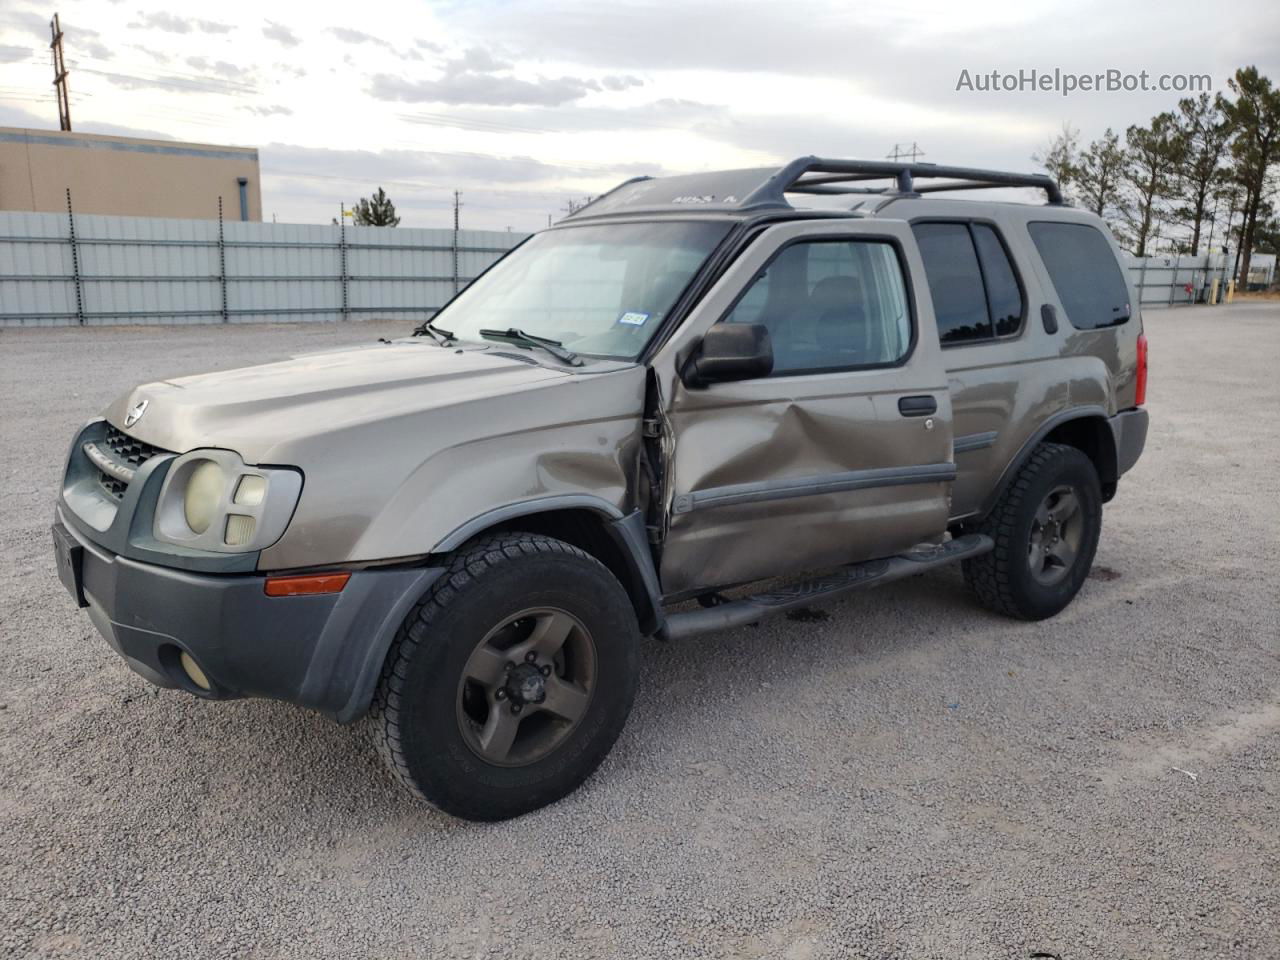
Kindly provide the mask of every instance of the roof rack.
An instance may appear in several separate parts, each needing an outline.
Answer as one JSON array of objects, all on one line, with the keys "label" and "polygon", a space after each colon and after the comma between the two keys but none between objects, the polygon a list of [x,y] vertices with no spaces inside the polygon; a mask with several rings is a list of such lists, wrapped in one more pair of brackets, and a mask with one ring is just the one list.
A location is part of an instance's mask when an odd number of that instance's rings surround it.
[{"label": "roof rack", "polygon": [[[732,213],[771,208],[794,209],[785,195],[873,194],[888,197],[914,197],[934,192],[1015,187],[1027,187],[1043,190],[1051,206],[1065,203],[1057,182],[1045,174],[1026,174],[916,162],[840,160],[809,156],[796,159],[777,169],[762,168],[690,174],[656,179],[641,177],[626,181],[580,209],[568,219],[584,219],[622,213],[694,211]],[[861,186],[863,182],[892,179],[894,187]],[[942,181],[917,185],[916,180]]]},{"label": "roof rack", "polygon": [[[892,194],[910,196],[933,192],[1012,187],[1029,187],[1044,190],[1049,204],[1063,205],[1063,197],[1056,181],[1044,174],[1022,174],[977,168],[955,167],[919,162],[841,160],[805,157],[792,160],[744,201],[743,206],[756,202],[785,202],[785,193],[826,194]],[[888,179],[896,180],[894,189],[851,186],[862,181]],[[916,179],[944,179],[948,182],[916,186]]]}]

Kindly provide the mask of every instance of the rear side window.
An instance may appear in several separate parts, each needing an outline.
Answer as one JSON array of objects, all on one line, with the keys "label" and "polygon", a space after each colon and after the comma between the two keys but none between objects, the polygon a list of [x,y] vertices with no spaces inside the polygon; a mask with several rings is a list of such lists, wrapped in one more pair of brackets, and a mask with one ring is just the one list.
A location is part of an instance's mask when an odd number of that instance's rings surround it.
[{"label": "rear side window", "polygon": [[1031,222],[1027,228],[1046,268],[1069,321],[1076,329],[1087,330],[1122,324],[1128,320],[1131,313],[1127,286],[1110,244],[1100,230],[1085,224],[1050,222]]},{"label": "rear side window", "polygon": [[925,265],[941,342],[945,345],[979,342],[1016,334],[1020,329],[1023,313],[1023,297],[1015,272],[1004,247],[994,229],[986,224],[955,222],[926,222],[912,225]]},{"label": "rear side window", "polygon": [[985,280],[988,306],[997,338],[1018,333],[1023,311],[1023,300],[1016,276],[1001,241],[992,227],[985,224],[973,224],[971,228]]}]

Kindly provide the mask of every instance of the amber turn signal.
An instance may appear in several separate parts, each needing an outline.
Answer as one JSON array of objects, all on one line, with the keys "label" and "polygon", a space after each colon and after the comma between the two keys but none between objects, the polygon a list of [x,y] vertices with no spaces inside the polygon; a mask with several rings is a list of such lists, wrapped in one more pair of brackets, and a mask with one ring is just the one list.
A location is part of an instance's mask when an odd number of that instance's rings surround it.
[{"label": "amber turn signal", "polygon": [[278,597],[330,594],[341,592],[350,578],[350,572],[267,577],[264,589],[267,596]]}]

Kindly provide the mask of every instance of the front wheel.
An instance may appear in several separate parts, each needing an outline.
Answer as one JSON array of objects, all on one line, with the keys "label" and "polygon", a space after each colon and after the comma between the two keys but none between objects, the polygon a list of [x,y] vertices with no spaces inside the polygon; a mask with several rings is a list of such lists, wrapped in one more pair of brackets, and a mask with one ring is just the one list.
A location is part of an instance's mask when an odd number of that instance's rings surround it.
[{"label": "front wheel", "polygon": [[371,713],[380,750],[394,774],[413,791],[444,811],[469,820],[498,820],[520,815],[566,796],[594,771],[618,737],[633,702],[640,640],[634,614],[625,590],[602,564],[573,546],[546,536],[512,533],[492,537],[460,549],[447,572],[409,614],[389,652]]},{"label": "front wheel", "polygon": [[1052,443],[1038,444],[989,515],[975,531],[991,536],[995,545],[991,552],[963,562],[965,581],[981,604],[997,612],[1020,619],[1039,620],[1055,615],[1071,602],[1089,574],[1101,531],[1102,503],[1099,479],[1092,461],[1078,448]]}]

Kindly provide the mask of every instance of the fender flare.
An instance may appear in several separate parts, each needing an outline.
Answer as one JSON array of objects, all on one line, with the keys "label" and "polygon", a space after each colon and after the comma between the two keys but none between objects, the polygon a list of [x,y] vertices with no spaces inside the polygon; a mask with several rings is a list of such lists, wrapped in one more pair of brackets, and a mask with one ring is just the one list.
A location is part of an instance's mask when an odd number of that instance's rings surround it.
[{"label": "fender flare", "polygon": [[456,549],[475,536],[497,525],[548,512],[568,510],[587,510],[600,516],[604,530],[613,543],[625,566],[625,579],[622,584],[631,598],[641,630],[646,635],[658,632],[664,621],[660,580],[649,545],[644,511],[638,509],[626,514],[612,503],[591,494],[562,494],[519,501],[489,510],[459,525],[432,549],[432,554],[446,553]]},{"label": "fender flare", "polygon": [[[1075,407],[1062,411],[1045,420],[1040,426],[1023,444],[1002,472],[997,482],[974,519],[986,518],[989,514],[1030,456],[1035,447],[1056,428],[1072,421],[1097,418],[1109,423],[1110,417],[1105,408],[1097,405]],[[1114,433],[1108,429],[1107,434],[1114,445]]]},{"label": "fender flare", "polygon": [[599,514],[610,522],[624,519],[624,513],[618,508],[602,498],[587,494],[563,494],[541,497],[517,502],[491,509],[459,525],[435,545],[430,552],[434,554],[451,552],[476,535],[498,524],[523,517],[551,511],[571,509],[585,509]]}]

